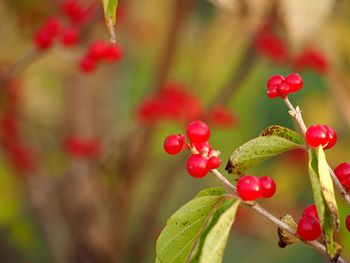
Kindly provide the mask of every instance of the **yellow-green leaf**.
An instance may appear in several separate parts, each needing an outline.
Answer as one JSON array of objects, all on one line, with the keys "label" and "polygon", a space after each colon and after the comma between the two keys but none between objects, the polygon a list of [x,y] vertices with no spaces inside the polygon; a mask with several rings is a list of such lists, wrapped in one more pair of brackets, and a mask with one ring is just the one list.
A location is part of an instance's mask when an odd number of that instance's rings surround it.
[{"label": "yellow-green leaf", "polygon": [[112,42],[116,42],[116,35],[115,30],[116,20],[116,16],[118,5],[118,0],[102,0],[106,23],[110,33],[111,40]]}]

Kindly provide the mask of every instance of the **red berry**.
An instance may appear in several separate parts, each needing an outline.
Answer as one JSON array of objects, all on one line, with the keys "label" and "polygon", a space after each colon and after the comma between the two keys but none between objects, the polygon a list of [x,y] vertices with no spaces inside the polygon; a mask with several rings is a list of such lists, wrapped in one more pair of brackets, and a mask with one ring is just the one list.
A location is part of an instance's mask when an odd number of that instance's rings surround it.
[{"label": "red berry", "polygon": [[349,232],[350,232],[350,215],[347,215],[346,220],[346,227]]},{"label": "red berry", "polygon": [[66,139],[65,144],[65,148],[69,154],[70,156],[80,158],[92,158],[97,157],[102,151],[101,146],[102,148],[101,143],[99,139],[87,138],[83,138],[75,136],[71,136]]},{"label": "red berry", "polygon": [[325,145],[324,149],[329,149],[331,148],[336,144],[337,140],[337,135],[334,129],[327,125],[324,125],[325,129],[327,130],[328,136],[327,135],[328,139],[328,142],[326,146]]},{"label": "red berry", "polygon": [[291,92],[291,88],[290,87],[287,83],[283,83],[280,87],[278,91],[279,91],[279,93],[280,97],[284,98],[285,97]]},{"label": "red berry", "polygon": [[259,178],[261,193],[262,197],[266,198],[270,198],[271,197],[275,194],[276,190],[276,185],[273,179],[267,176],[263,176]]},{"label": "red berry", "polygon": [[272,99],[273,98],[275,98],[279,96],[279,93],[277,88],[275,87],[270,87],[272,88],[268,89],[267,94],[268,97]]},{"label": "red berry", "polygon": [[350,189],[350,163],[345,162],[338,165],[334,170],[334,172],[340,182],[344,187],[347,190],[345,191],[349,191]]},{"label": "red berry", "polygon": [[211,149],[212,151],[212,146],[206,141],[207,142],[197,143],[192,143],[191,146],[195,148],[200,154],[208,154]]},{"label": "red berry", "polygon": [[108,62],[112,63],[117,62],[121,60],[123,56],[122,50],[120,46],[116,44],[109,44],[106,49],[104,57],[104,59]]},{"label": "red berry", "polygon": [[249,175],[245,175],[238,180],[237,185],[237,192],[239,196],[242,200],[251,201],[253,201],[261,197],[261,192],[259,179],[254,176]]},{"label": "red berry", "polygon": [[96,60],[92,58],[89,56],[84,56],[80,62],[80,68],[82,72],[87,73],[91,73],[95,71],[97,66],[96,64]]},{"label": "red berry", "polygon": [[299,74],[297,73],[291,73],[286,77],[285,81],[288,85],[290,88],[291,92],[295,92],[301,90],[303,86],[303,80]]},{"label": "red berry", "polygon": [[36,47],[40,50],[45,50],[49,48],[52,45],[53,41],[53,37],[51,33],[47,30],[44,28],[45,29],[41,29],[35,33],[34,39]]},{"label": "red berry", "polygon": [[302,215],[303,217],[307,216],[311,216],[318,220],[319,220],[319,219],[316,207],[313,203],[312,205],[307,206],[304,210]]},{"label": "red berry", "polygon": [[274,88],[278,88],[283,84],[285,80],[284,76],[280,75],[274,75],[270,77],[267,82],[267,88],[268,90]]},{"label": "red berry", "polygon": [[324,149],[328,149],[334,146],[337,140],[337,136],[334,130],[330,127],[326,125],[324,125],[317,124],[311,126],[307,129],[305,137],[308,144],[312,147],[317,147],[321,145]]},{"label": "red berry", "polygon": [[72,46],[76,45],[79,41],[80,37],[79,32],[76,28],[72,27],[66,27],[62,32],[61,39],[61,43],[65,46]]},{"label": "red berry", "polygon": [[320,225],[318,220],[312,216],[304,216],[298,221],[297,233],[300,237],[303,240],[307,241],[311,241],[315,240],[319,238],[321,234],[321,230]]},{"label": "red berry", "polygon": [[201,121],[193,121],[187,126],[186,133],[189,140],[194,143],[200,143],[208,141],[210,136],[210,130],[208,126],[208,125]]},{"label": "red berry", "polygon": [[217,156],[213,156],[209,158],[208,161],[208,168],[211,169],[216,169],[220,166],[221,162],[221,159]]},{"label": "red berry", "polygon": [[180,135],[182,134],[178,135],[171,135],[167,136],[164,142],[164,150],[169,154],[176,154],[178,153],[184,148],[185,144],[185,139],[184,135]]},{"label": "red berry", "polygon": [[192,154],[187,161],[186,166],[188,173],[192,176],[198,178],[204,177],[208,172],[209,171],[207,159],[201,155],[199,154]]},{"label": "red berry", "polygon": [[91,44],[89,48],[88,55],[92,58],[96,60],[100,60],[104,58],[105,58],[106,54],[107,48],[108,47],[106,43],[102,41],[95,41],[95,42]]},{"label": "red berry", "polygon": [[61,25],[60,21],[56,18],[49,18],[44,24],[43,28],[49,32],[53,37],[58,35],[59,31],[60,31]]}]

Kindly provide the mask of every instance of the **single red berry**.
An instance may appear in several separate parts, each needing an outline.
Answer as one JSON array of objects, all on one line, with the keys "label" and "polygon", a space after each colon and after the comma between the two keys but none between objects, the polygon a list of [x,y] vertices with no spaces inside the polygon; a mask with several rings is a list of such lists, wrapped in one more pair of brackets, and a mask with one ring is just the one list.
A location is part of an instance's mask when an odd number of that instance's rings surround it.
[{"label": "single red berry", "polygon": [[116,44],[109,44],[106,48],[106,50],[104,55],[104,59],[108,62],[112,63],[117,62],[121,60],[123,56],[122,50],[120,46]]},{"label": "single red berry", "polygon": [[179,134],[179,135],[168,135],[164,141],[164,150],[169,154],[176,154],[178,153],[184,148],[185,144],[185,139],[184,135]]},{"label": "single red berry", "polygon": [[290,91],[293,92],[299,91],[303,86],[303,80],[301,76],[297,73],[291,73],[286,77],[285,81],[288,85],[290,87]]},{"label": "single red berry", "polygon": [[88,51],[88,55],[92,58],[96,60],[100,60],[104,58],[105,58],[108,45],[103,41],[95,41],[95,42],[91,44]]},{"label": "single red berry", "polygon": [[80,62],[80,68],[83,73],[91,73],[95,71],[97,66],[96,62],[97,61],[89,56],[84,56]]},{"label": "single red berry", "polygon": [[192,176],[198,178],[204,177],[208,172],[209,171],[207,159],[201,155],[199,154],[192,154],[187,161],[186,166],[188,173]]},{"label": "single red berry", "polygon": [[323,126],[325,125],[316,124],[311,126],[307,129],[305,136],[307,143],[312,147],[317,147],[321,145],[324,147],[328,144],[328,130]]},{"label": "single red berry", "polygon": [[307,216],[311,216],[318,220],[319,220],[319,219],[316,207],[313,203],[312,205],[307,206],[304,210],[302,215],[303,217]]},{"label": "single red berry", "polygon": [[276,87],[271,87],[271,88],[267,90],[267,96],[272,99],[273,98],[275,98],[279,96],[278,88]]},{"label": "single red berry", "polygon": [[346,219],[345,223],[346,221],[346,227],[349,232],[350,232],[350,215],[347,215]]},{"label": "single red berry", "polygon": [[267,88],[268,90],[274,88],[274,87],[278,88],[284,83],[285,79],[285,77],[281,75],[274,75],[270,77],[267,82]]},{"label": "single red berry", "polygon": [[193,143],[200,143],[208,141],[210,136],[210,130],[207,124],[201,121],[193,121],[187,126],[186,133],[189,140]]},{"label": "single red berry", "polygon": [[350,163],[346,162],[339,164],[334,170],[334,172],[340,182],[344,187],[347,190],[345,191],[349,191],[350,189]]},{"label": "single red berry", "polygon": [[259,178],[261,193],[262,197],[266,198],[270,198],[271,197],[275,194],[276,190],[276,184],[273,179],[267,176],[263,176]]},{"label": "single red berry", "polygon": [[211,169],[216,169],[220,166],[221,162],[221,159],[217,156],[213,156],[209,158],[208,161],[208,168]]},{"label": "single red berry", "polygon": [[287,83],[283,83],[278,90],[279,92],[279,96],[282,98],[286,97],[291,92],[291,88],[290,87]]},{"label": "single red berry", "polygon": [[44,28],[37,31],[34,36],[34,41],[37,48],[37,49],[41,50],[45,50],[52,46],[53,41],[53,37],[51,33],[47,30]]},{"label": "single red berry", "polygon": [[101,154],[102,150],[102,147],[101,142],[99,139],[89,138],[83,138],[75,136],[69,136],[64,143],[65,148],[70,156],[78,158],[83,158],[85,159],[94,158]]},{"label": "single red berry", "polygon": [[247,201],[253,201],[261,197],[261,192],[259,179],[254,176],[249,175],[245,175],[238,180],[237,185],[237,192],[240,198]]},{"label": "single red berry", "polygon": [[43,28],[49,32],[52,36],[53,37],[57,36],[59,33],[61,28],[61,24],[59,20],[56,18],[51,18],[45,21]]},{"label": "single red berry", "polygon": [[325,149],[329,149],[331,148],[336,144],[337,140],[337,135],[334,129],[327,125],[323,125],[327,131],[327,135],[328,141],[327,145],[323,148]]},{"label": "single red berry", "polygon": [[298,221],[297,233],[300,237],[303,240],[307,241],[311,241],[315,240],[319,238],[321,234],[321,228],[319,222],[315,217],[311,216],[304,216]]},{"label": "single red berry", "polygon": [[64,29],[63,30],[61,34],[61,42],[63,45],[68,47],[76,45],[79,41],[80,37],[79,32],[76,28],[72,27],[68,27]]},{"label": "single red berry", "polygon": [[216,125],[220,127],[225,128],[231,127],[235,125],[237,121],[237,118],[234,113],[227,108],[226,108],[222,106],[215,106],[211,111],[209,114],[209,118],[212,124]]}]

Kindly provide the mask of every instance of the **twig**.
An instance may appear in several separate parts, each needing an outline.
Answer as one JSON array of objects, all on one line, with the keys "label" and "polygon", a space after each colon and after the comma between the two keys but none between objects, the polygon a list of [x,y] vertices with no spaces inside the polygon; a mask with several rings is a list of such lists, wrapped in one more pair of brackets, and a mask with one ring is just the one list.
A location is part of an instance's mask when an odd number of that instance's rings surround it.
[{"label": "twig", "polygon": [[[258,213],[272,222],[280,228],[288,232],[293,235],[297,238],[300,239],[297,235],[294,229],[280,220],[264,208],[258,204],[254,202],[244,202],[247,206],[251,208]],[[237,191],[236,187],[229,182],[218,170],[215,169],[210,171],[215,177],[219,180],[236,196],[237,196]],[[317,241],[306,241],[300,240],[302,241],[308,245],[321,254],[327,256],[326,249],[324,245]],[[344,258],[339,257],[337,262],[342,263],[347,263],[347,262]]]},{"label": "twig", "polygon": [[[305,136],[305,134],[307,129],[302,117],[301,109],[297,106],[295,109],[294,107],[289,100],[287,96],[286,98],[283,99],[285,103],[289,109],[289,113],[296,121]],[[345,189],[342,185],[339,180],[336,176],[333,170],[329,166],[329,171],[332,178],[332,179],[341,195],[348,205],[350,205],[350,197]]]}]

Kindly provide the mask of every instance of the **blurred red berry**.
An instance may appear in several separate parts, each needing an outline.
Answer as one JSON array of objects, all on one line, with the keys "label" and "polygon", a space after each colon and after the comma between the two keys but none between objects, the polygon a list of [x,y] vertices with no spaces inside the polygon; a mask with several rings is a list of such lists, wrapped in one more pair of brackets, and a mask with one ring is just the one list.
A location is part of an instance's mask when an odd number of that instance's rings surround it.
[{"label": "blurred red berry", "polygon": [[80,38],[80,34],[78,30],[74,27],[68,27],[64,29],[63,29],[61,33],[61,43],[65,46],[70,47],[75,45],[79,42]]},{"label": "blurred red berry", "polygon": [[196,178],[200,178],[205,176],[208,172],[209,170],[207,160],[206,158],[199,154],[192,154],[187,161],[186,166],[188,173],[192,176]]},{"label": "blurred red berry", "polygon": [[237,183],[237,192],[239,196],[242,200],[249,201],[253,201],[261,197],[261,194],[260,183],[259,179],[254,176],[249,175],[245,175],[240,178]]},{"label": "blurred red berry", "polygon": [[347,191],[349,191],[350,189],[350,163],[346,162],[339,164],[334,170],[334,172],[340,182],[346,190]]},{"label": "blurred red berry", "polygon": [[49,19],[45,21],[43,28],[44,29],[53,37],[57,36],[59,33],[61,29],[61,23],[58,18],[49,18]]},{"label": "blurred red berry", "polygon": [[207,124],[201,121],[194,121],[190,123],[189,123],[186,130],[186,133],[189,140],[194,143],[199,143],[208,141],[210,136],[210,130]]},{"label": "blurred red berry", "polygon": [[319,221],[314,217],[312,216],[304,216],[299,220],[297,228],[297,233],[303,241],[311,241],[315,240],[319,238],[321,234],[321,230]]},{"label": "blurred red berry", "polygon": [[255,45],[259,53],[267,57],[276,63],[284,63],[286,62],[288,58],[288,54],[287,49],[285,44],[280,38],[273,34],[265,31],[266,32],[260,32],[257,36],[255,41]]},{"label": "blurred red berry", "polygon": [[24,172],[24,173],[33,171],[35,168],[35,164],[33,158],[33,153],[23,144],[16,142],[17,143],[12,143],[7,149],[8,157],[12,165],[20,172]]},{"label": "blurred red berry", "polygon": [[100,60],[105,58],[106,54],[106,53],[108,46],[104,41],[99,41],[100,40],[93,42],[90,46],[89,45],[88,56],[96,60]]},{"label": "blurred red berry", "polygon": [[171,135],[167,136],[164,142],[164,150],[169,154],[176,154],[180,152],[184,147],[186,142],[185,139],[184,135],[178,134],[180,135]]},{"label": "blurred red berry", "polygon": [[34,41],[37,48],[37,49],[41,50],[45,50],[49,48],[50,48],[53,43],[53,37],[51,33],[47,30],[44,28],[45,29],[40,29],[35,33],[34,37]]},{"label": "blurred red berry", "polygon": [[64,147],[70,156],[78,158],[84,158],[88,159],[90,158],[94,158],[100,155],[101,153],[101,143],[99,139],[87,138],[82,138],[75,136],[71,136],[66,139]]},{"label": "blurred red berry", "polygon": [[273,179],[267,176],[263,176],[259,178],[261,193],[262,197],[266,198],[270,198],[271,197],[275,194],[276,190],[276,184]]},{"label": "blurred red berry", "polygon": [[303,80],[301,76],[297,73],[290,73],[285,79],[286,84],[290,87],[291,92],[295,92],[301,90],[303,86]]},{"label": "blurred red berry", "polygon": [[349,232],[350,232],[350,215],[347,215],[345,223],[346,223],[346,227]]},{"label": "blurred red berry", "polygon": [[310,69],[322,74],[323,73],[327,72],[329,68],[329,64],[327,59],[323,54],[316,50],[309,48],[310,49],[306,49],[296,57],[294,63],[294,67],[298,70],[303,70]]},{"label": "blurred red berry", "polygon": [[97,66],[96,60],[92,58],[89,56],[85,56],[81,59],[80,64],[80,69],[82,72],[87,74],[92,73],[96,70]]},{"label": "blurred red berry", "polygon": [[209,114],[209,119],[213,125],[214,125],[225,128],[228,127],[235,125],[236,121],[236,116],[228,109],[224,107],[220,106],[217,106],[213,108]]},{"label": "blurred red berry", "polygon": [[109,44],[106,49],[105,53],[104,58],[107,62],[112,63],[117,62],[121,60],[123,56],[122,50],[120,46],[116,44]]}]

